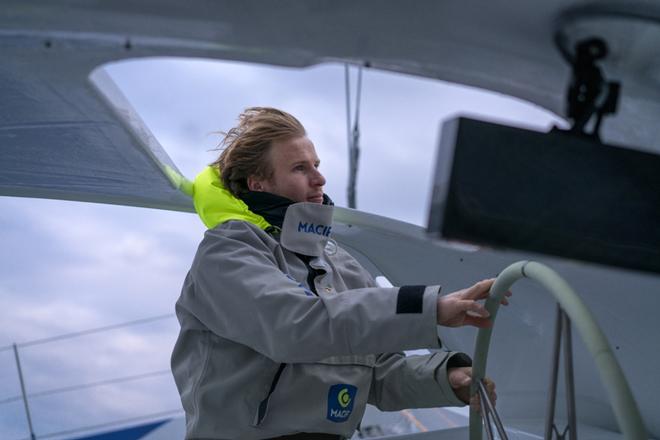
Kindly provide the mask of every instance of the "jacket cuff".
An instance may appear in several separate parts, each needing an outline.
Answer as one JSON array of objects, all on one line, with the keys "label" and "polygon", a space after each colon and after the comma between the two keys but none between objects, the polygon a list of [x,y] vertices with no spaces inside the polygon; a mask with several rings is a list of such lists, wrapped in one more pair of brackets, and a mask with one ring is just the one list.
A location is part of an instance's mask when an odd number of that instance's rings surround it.
[{"label": "jacket cuff", "polygon": [[405,285],[398,288],[396,303],[396,315],[420,315],[422,325],[429,330],[423,331],[429,337],[418,341],[421,347],[432,349],[438,349],[442,347],[441,341],[439,340],[437,330],[437,306],[438,298],[441,288],[440,286],[409,285]]},{"label": "jacket cuff", "polygon": [[442,349],[442,342],[438,333],[437,316],[438,306],[437,308],[438,297],[441,291],[441,286],[434,285],[436,286],[428,286],[425,288],[424,309],[425,319],[428,319],[429,324],[429,328],[433,337],[434,344],[427,347],[433,349]]},{"label": "jacket cuff", "polygon": [[[435,379],[439,386],[448,403],[447,406],[465,407],[468,404],[458,398],[455,393],[449,382],[448,375],[448,368],[453,368],[458,366],[457,363],[459,364],[464,362],[466,357],[471,366],[471,359],[466,354],[457,352],[450,352],[447,361],[442,363],[435,371]],[[459,365],[462,366],[470,366],[468,365]],[[456,361],[453,360],[458,357]]]},{"label": "jacket cuff", "polygon": [[449,358],[447,364],[447,368],[472,367],[472,359],[466,354],[461,352],[457,352]]}]

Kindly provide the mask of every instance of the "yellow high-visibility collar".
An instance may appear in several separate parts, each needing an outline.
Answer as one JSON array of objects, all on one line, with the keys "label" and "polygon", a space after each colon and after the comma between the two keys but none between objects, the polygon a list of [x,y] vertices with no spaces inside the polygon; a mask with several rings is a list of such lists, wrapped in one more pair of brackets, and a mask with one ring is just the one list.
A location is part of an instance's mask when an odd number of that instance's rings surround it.
[{"label": "yellow high-visibility collar", "polygon": [[263,217],[252,212],[244,202],[230,193],[223,185],[218,169],[207,165],[196,177],[193,186],[193,200],[195,209],[201,219],[207,228],[211,229],[218,225],[231,220],[239,220],[249,222],[265,230],[271,226]]}]

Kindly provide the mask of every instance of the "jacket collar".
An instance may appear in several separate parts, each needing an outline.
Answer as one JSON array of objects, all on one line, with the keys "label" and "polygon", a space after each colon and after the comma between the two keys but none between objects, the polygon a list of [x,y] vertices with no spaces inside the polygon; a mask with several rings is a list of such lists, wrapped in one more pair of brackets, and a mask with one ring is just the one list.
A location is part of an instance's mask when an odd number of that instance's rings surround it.
[{"label": "jacket collar", "polygon": [[294,203],[289,206],[284,217],[279,240],[282,247],[299,254],[316,257],[321,256],[330,239],[332,227],[333,206],[307,202]]},{"label": "jacket collar", "polygon": [[[231,220],[240,220],[249,222],[265,230],[275,227],[282,229],[284,223],[284,219],[288,209],[294,202],[289,199],[265,192],[249,192],[238,198],[231,194],[223,185],[218,168],[208,166],[198,174],[193,185],[193,200],[196,211],[207,228],[211,229],[218,225]],[[322,205],[333,206],[332,200],[326,194]]]},{"label": "jacket collar", "polygon": [[[266,192],[253,192],[251,191],[244,194],[239,198],[247,205],[250,211],[263,217],[267,222],[276,227],[282,229],[285,217],[288,209],[294,202],[290,199]],[[333,206],[334,204],[330,198],[325,193],[323,196],[323,205]]]}]

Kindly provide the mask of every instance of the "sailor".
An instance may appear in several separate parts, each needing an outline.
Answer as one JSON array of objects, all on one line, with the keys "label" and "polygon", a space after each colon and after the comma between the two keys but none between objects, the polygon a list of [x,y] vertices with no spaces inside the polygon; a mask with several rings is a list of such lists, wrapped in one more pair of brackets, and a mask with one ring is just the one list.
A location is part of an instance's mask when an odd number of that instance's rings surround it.
[{"label": "sailor", "polygon": [[[332,239],[332,201],[323,191],[325,179],[319,170],[319,158],[301,123],[290,114],[273,108],[248,108],[239,118],[239,123],[226,134],[220,158],[197,176],[194,185],[195,208],[207,227],[175,307],[181,328],[172,356],[172,370],[186,413],[186,439],[338,439],[351,437],[361,421],[367,402],[387,411],[420,407],[462,406],[469,402],[471,362],[467,355],[443,350],[436,326],[489,325],[488,312],[476,300],[487,298],[493,279],[447,295],[440,295],[440,286],[379,287],[369,273]],[[428,348],[431,354],[407,357],[402,350]],[[495,400],[494,384],[487,380],[488,391]]]}]

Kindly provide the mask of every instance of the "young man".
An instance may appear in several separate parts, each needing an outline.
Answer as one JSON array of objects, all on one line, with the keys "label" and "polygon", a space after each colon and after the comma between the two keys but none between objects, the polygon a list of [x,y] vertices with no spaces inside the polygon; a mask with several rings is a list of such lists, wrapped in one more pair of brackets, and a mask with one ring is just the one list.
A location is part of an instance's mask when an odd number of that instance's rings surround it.
[{"label": "young man", "polygon": [[[406,357],[401,350],[420,348],[440,349],[436,326],[489,325],[488,314],[476,300],[486,298],[493,280],[485,280],[469,288],[440,297],[438,286],[378,287],[368,272],[331,239],[332,203],[323,190],[325,179],[318,169],[320,161],[300,122],[285,112],[270,108],[248,108],[240,117],[239,124],[227,133],[221,157],[195,179],[195,208],[208,228],[196,255],[175,309],[182,328],[172,356],[172,368],[186,414],[187,439],[255,439],[274,438],[339,439],[351,436],[361,419],[368,402],[386,411],[416,407],[461,406],[469,402],[470,358],[461,353],[438,351],[428,355]],[[494,383],[486,382],[494,399]]]}]

